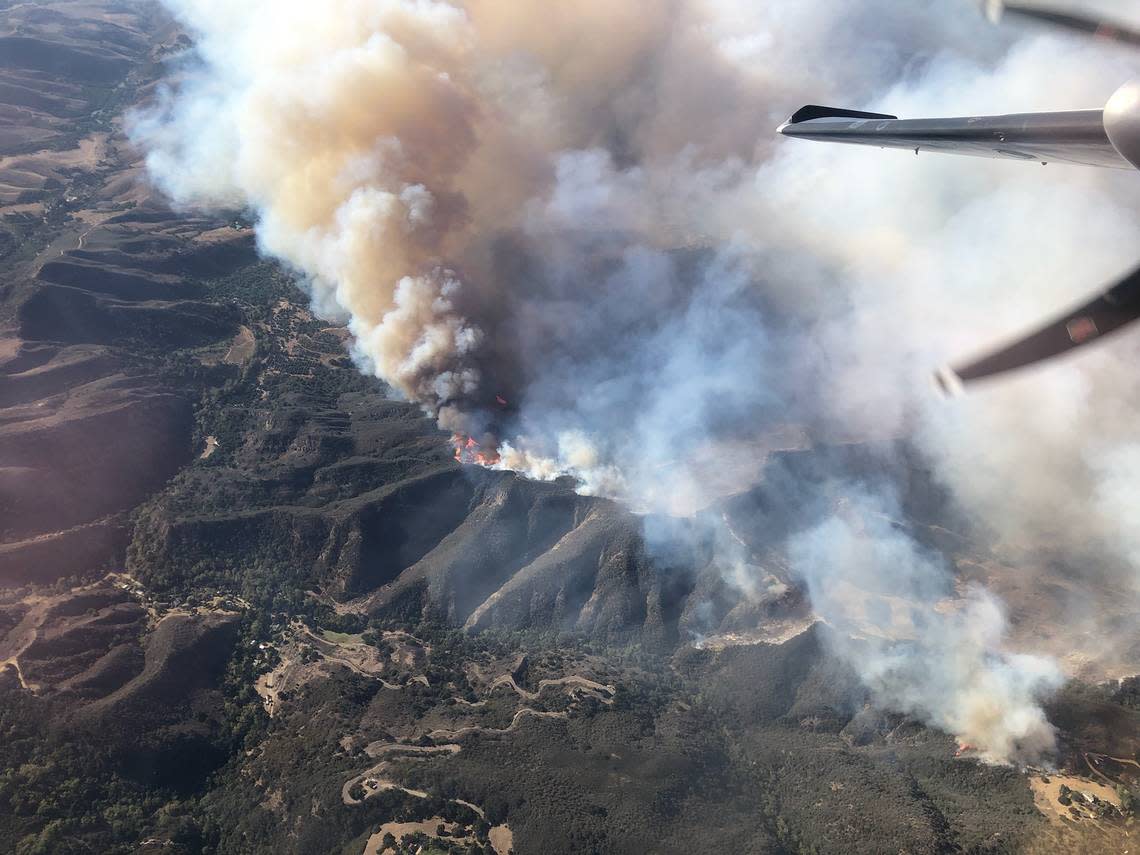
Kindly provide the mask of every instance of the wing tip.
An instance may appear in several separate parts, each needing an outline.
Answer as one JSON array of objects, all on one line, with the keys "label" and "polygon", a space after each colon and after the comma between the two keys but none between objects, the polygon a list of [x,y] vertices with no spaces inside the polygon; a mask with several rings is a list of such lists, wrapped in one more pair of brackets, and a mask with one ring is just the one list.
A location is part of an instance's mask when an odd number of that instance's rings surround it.
[{"label": "wing tip", "polygon": [[947,366],[934,371],[933,378],[936,387],[944,398],[955,398],[964,394],[964,385],[962,379],[955,370]]},{"label": "wing tip", "polygon": [[811,104],[800,108],[787,120],[781,128],[818,119],[869,119],[894,120],[898,118],[894,115],[855,110],[846,108],[837,108]]}]

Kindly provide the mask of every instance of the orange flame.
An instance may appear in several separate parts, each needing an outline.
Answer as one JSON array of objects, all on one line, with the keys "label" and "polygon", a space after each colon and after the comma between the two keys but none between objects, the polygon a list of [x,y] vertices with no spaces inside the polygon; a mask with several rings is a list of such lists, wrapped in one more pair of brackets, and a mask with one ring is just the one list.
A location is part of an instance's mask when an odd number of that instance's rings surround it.
[{"label": "orange flame", "polygon": [[483,449],[478,441],[472,437],[459,433],[452,435],[452,443],[454,447],[454,459],[461,464],[489,467],[496,465],[502,459],[496,448]]}]

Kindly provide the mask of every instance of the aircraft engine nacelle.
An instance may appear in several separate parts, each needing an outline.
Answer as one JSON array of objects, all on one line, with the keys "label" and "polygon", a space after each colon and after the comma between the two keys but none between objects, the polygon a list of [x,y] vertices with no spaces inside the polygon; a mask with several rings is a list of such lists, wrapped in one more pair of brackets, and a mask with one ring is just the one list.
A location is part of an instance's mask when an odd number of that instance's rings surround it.
[{"label": "aircraft engine nacelle", "polygon": [[1140,79],[1125,84],[1112,96],[1106,105],[1103,118],[1105,130],[1110,141],[1117,151],[1136,168],[1140,170]]}]

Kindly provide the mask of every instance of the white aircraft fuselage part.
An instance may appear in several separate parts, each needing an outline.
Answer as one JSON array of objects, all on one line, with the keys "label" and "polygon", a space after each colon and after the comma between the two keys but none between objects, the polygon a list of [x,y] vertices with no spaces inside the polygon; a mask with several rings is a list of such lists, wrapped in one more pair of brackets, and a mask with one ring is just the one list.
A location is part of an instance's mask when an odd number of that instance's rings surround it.
[{"label": "white aircraft fuselage part", "polygon": [[1110,141],[1119,154],[1135,167],[1140,170],[1140,81],[1134,80],[1120,87],[1107,103],[1104,111],[1103,120],[1106,133]]}]

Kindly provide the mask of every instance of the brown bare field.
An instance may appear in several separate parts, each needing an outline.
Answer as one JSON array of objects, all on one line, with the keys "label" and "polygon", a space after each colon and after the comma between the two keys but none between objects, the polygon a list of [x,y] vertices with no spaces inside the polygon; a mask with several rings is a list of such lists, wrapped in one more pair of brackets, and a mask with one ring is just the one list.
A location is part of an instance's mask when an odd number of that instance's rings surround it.
[{"label": "brown bare field", "polygon": [[225,364],[238,365],[243,365],[252,358],[256,344],[256,340],[252,331],[246,326],[242,325],[230,345],[222,360]]}]

